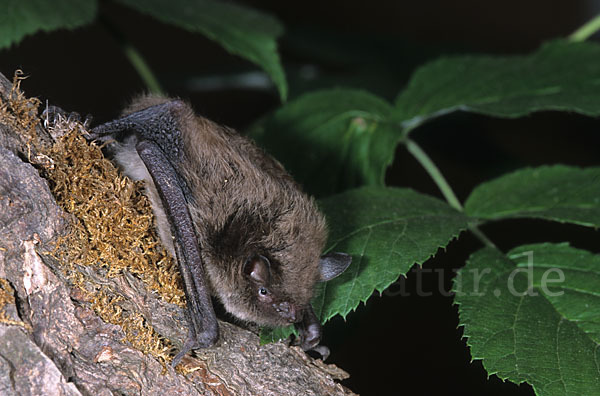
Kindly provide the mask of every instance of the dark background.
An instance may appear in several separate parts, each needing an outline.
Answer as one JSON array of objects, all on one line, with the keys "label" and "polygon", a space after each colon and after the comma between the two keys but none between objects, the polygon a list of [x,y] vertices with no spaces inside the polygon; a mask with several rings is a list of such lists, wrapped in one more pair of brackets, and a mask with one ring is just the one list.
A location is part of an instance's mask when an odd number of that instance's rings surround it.
[{"label": "dark background", "polygon": [[[341,86],[365,88],[392,101],[417,65],[444,54],[479,53],[511,54],[533,52],[543,41],[566,36],[600,11],[600,1],[552,2],[544,0],[489,2],[477,0],[459,1],[311,1],[295,2],[255,0],[244,3],[276,15],[285,24],[286,34],[278,41],[290,88],[290,98],[314,89]],[[381,297],[377,294],[344,320],[336,318],[325,327],[324,343],[332,349],[330,360],[352,374],[345,384],[362,395],[410,394],[415,395],[449,394],[534,395],[529,385],[518,386],[487,375],[480,362],[472,362],[458,323],[457,310],[449,293],[453,273],[481,244],[467,233],[425,264],[423,270],[413,270]],[[600,164],[600,121],[573,114],[543,112],[514,121],[457,113],[428,123],[412,135],[438,165],[462,201],[478,183],[520,167],[559,163],[588,166]],[[100,15],[122,31],[144,56],[168,93],[190,100],[198,112],[217,121],[243,130],[279,105],[278,94],[254,65],[226,53],[221,47],[199,35],[187,33],[111,3],[102,2]],[[8,50],[0,51],[0,72],[10,78],[17,67],[30,76],[22,85],[27,94],[82,114],[93,114],[96,123],[114,118],[131,97],[145,89],[143,84],[122,53],[118,43],[99,22],[72,32],[62,31],[32,36]],[[502,249],[537,241],[570,241],[574,246],[600,253],[598,230],[541,221],[500,221],[483,227],[483,231]],[[402,147],[386,177],[390,185],[408,186],[422,192],[442,197],[428,175]],[[242,76],[241,84],[231,78]]]}]

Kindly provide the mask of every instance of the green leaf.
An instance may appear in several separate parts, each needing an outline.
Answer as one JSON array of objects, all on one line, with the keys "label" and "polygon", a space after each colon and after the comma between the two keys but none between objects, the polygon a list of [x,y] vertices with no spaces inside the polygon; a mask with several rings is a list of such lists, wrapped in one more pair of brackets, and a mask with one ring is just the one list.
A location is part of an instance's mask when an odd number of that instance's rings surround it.
[{"label": "green leaf", "polygon": [[[408,189],[377,187],[372,186],[355,189],[321,200],[320,205],[327,218],[330,230],[327,251],[339,251],[353,255],[352,264],[344,273],[329,282],[317,284],[312,304],[316,314],[323,324],[338,313],[344,317],[361,303],[366,301],[375,291],[382,292],[415,264],[422,264],[467,228],[467,217],[438,199]],[[287,337],[292,331],[288,328],[275,334],[265,331],[262,338],[266,342]]]},{"label": "green leaf", "polygon": [[231,3],[212,0],[172,0],[168,1],[158,0],[117,0],[122,4],[149,15],[165,23],[177,26],[192,32],[198,32],[217,42],[229,52],[240,56],[256,64],[265,70],[269,75],[278,89],[281,99],[285,101],[287,94],[287,83],[277,50],[276,38],[282,34],[283,28],[279,21],[273,17],[255,10]]},{"label": "green leaf", "polygon": [[535,111],[546,110],[570,111],[593,116],[600,114],[600,56],[600,46],[590,42],[578,42],[555,41],[544,44],[538,51],[526,56],[467,56],[443,58],[419,68],[414,74],[408,85],[397,98],[394,119],[402,123],[409,130],[432,118],[458,110],[474,112],[502,117],[520,117]]},{"label": "green leaf", "polygon": [[321,196],[363,185],[383,185],[385,170],[393,159],[400,132],[386,121],[392,107],[385,101],[364,91],[340,89],[313,92],[302,96],[286,104],[265,122],[259,130],[253,131],[253,137],[272,154],[281,161],[294,177],[311,194]]},{"label": "green leaf", "polygon": [[293,326],[286,326],[288,327],[268,328],[262,328],[260,334],[260,344],[262,345],[270,343],[277,342],[280,340],[287,339],[291,335],[297,333]]},{"label": "green leaf", "polygon": [[63,28],[73,29],[89,23],[93,20],[96,14],[97,6],[96,0],[58,0],[54,1],[40,0],[5,0],[0,13],[0,48],[5,48],[20,41],[23,37],[41,30],[47,32]]},{"label": "green leaf", "polygon": [[345,192],[320,201],[321,207],[327,217],[330,230],[328,250],[348,253],[353,256],[352,264],[343,274],[318,288],[313,301],[314,312],[325,322],[338,313],[344,317],[372,295],[374,291],[382,292],[401,275],[405,274],[415,264],[421,264],[434,255],[438,249],[446,247],[452,239],[457,237],[461,231],[467,228],[467,217],[438,199],[408,189],[375,187],[364,187]]},{"label": "green leaf", "polygon": [[600,255],[596,255],[588,251],[574,248],[567,243],[557,244],[546,243],[520,246],[511,250],[507,255],[518,267],[525,268],[532,262],[533,266],[533,286],[540,288],[545,272],[547,279],[557,279],[558,272],[553,270],[547,274],[548,269],[560,270],[564,275],[564,282],[548,283],[545,288],[551,293],[544,293],[546,298],[562,316],[571,321],[577,322],[578,327],[586,333],[595,343],[600,345]]},{"label": "green leaf", "polygon": [[465,211],[469,216],[487,219],[498,219],[516,217],[531,217],[578,224],[583,226],[600,227],[600,167],[592,167],[584,169],[561,165],[522,169],[482,184],[475,188],[465,203]]},{"label": "green leaf", "polygon": [[508,254],[509,258],[493,248],[485,248],[473,254],[464,268],[459,271],[454,286],[462,326],[474,359],[481,359],[487,372],[516,383],[528,382],[540,396],[597,394],[600,384],[600,256],[562,244],[551,244],[547,243],[519,247]]}]

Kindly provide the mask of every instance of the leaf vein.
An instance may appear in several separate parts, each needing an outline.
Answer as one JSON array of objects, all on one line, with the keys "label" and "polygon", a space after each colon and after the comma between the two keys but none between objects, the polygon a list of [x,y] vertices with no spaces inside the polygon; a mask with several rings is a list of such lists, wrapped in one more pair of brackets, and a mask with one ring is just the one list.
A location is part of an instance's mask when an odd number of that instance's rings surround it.
[{"label": "leaf vein", "polygon": [[565,319],[561,318],[558,323],[556,327],[556,341],[555,345],[557,361],[557,366],[559,374],[559,381],[562,383],[565,394],[568,394],[567,390],[567,386],[564,380],[562,370],[560,357],[559,346],[560,338],[559,334],[562,323]]},{"label": "leaf vein", "polygon": [[438,218],[439,219],[455,219],[457,215],[451,214],[446,215],[436,214],[430,214],[432,215],[422,214],[424,215],[407,216],[407,217],[392,219],[385,220],[354,229],[352,232],[342,235],[332,242],[331,246],[332,248],[338,245],[343,241],[348,239],[353,236],[365,230],[374,228],[389,224],[397,223],[402,222],[406,223],[404,230],[406,230],[409,220],[420,219]]},{"label": "leaf vein", "polygon": [[516,325],[522,304],[526,295],[522,294],[519,300],[519,303],[515,312],[513,323],[511,327],[513,334],[513,352],[515,356],[515,367],[516,371],[520,374],[520,372],[518,362],[519,359],[517,354]]}]

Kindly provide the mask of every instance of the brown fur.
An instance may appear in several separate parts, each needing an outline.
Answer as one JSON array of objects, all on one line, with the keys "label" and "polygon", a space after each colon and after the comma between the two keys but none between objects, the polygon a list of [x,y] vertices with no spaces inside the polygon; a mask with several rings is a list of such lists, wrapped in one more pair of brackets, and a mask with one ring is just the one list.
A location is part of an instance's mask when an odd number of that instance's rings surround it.
[{"label": "brown fur", "polygon": [[[266,305],[258,302],[256,286],[244,273],[244,265],[250,256],[257,254],[267,257],[271,264],[271,281],[269,286],[274,302],[288,302],[301,311],[309,304],[315,282],[319,279],[319,261],[327,236],[324,218],[317,209],[314,200],[305,195],[280,164],[249,140],[230,129],[216,124],[195,114],[187,104],[177,101],[177,118],[183,141],[183,152],[179,163],[174,164],[190,190],[189,209],[194,222],[211,291],[235,317],[264,325],[284,325],[287,321]],[[158,226],[163,243],[172,251],[172,243],[168,223],[161,219],[161,203],[150,179],[148,190],[158,218]],[[145,108],[172,100],[164,97],[145,96],[134,101],[124,114],[129,114]],[[126,169],[130,166],[122,163],[130,161],[125,153],[120,161]]]}]

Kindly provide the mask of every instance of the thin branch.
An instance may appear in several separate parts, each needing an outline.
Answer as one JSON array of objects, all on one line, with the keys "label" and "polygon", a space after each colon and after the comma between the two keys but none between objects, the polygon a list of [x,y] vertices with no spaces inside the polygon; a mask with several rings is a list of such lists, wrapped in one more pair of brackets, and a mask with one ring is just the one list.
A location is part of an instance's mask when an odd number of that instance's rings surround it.
[{"label": "thin branch", "polygon": [[[404,142],[408,150],[418,161],[428,173],[440,190],[450,206],[463,213],[464,209],[456,195],[442,174],[439,169],[427,154],[422,149],[418,144],[411,139],[407,138]],[[486,246],[496,248],[495,244],[478,228],[476,224],[469,224],[468,227],[471,232]]]}]

